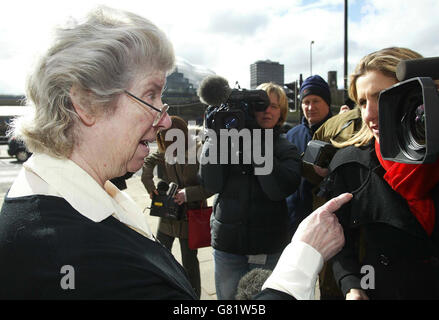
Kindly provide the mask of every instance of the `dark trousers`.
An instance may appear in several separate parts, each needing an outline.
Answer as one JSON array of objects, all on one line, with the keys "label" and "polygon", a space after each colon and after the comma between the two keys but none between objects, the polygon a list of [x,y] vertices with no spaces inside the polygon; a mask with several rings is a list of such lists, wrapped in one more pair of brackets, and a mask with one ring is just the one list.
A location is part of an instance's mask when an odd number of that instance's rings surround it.
[{"label": "dark trousers", "polygon": [[[188,240],[179,238],[180,247],[183,267],[184,267],[187,273],[190,282],[199,298],[201,295],[201,283],[200,274],[199,261],[197,257],[197,250],[193,250],[188,247]],[[175,238],[159,231],[157,233],[157,240],[163,245],[170,251],[172,250],[172,246]]]}]

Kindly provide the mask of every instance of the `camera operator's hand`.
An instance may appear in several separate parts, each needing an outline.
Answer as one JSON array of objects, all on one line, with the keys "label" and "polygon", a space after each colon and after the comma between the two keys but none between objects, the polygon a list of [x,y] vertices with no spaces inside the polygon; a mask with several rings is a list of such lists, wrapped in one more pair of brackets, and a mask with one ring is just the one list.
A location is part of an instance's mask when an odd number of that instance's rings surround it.
[{"label": "camera operator's hand", "polygon": [[344,245],[345,240],[342,227],[339,223],[337,218],[334,213],[336,211],[343,205],[352,199],[352,194],[344,193],[326,203],[317,209],[301,222],[293,238],[293,242],[296,240],[304,242],[310,245],[320,253],[325,261],[327,261],[340,251]]},{"label": "camera operator's hand", "polygon": [[186,203],[186,199],[185,190],[183,189],[179,189],[175,195],[174,198],[174,203],[175,201],[178,205],[182,205],[185,201]]}]

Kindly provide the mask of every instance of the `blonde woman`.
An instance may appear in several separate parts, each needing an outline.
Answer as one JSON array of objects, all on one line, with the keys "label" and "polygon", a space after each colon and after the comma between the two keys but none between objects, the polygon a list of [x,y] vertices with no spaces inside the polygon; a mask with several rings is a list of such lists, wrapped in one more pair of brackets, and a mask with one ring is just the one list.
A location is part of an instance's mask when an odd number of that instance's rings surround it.
[{"label": "blonde woman", "polygon": [[439,175],[439,164],[425,165],[413,165],[401,164],[383,160],[380,153],[380,131],[378,117],[378,103],[379,93],[397,83],[396,72],[397,64],[402,60],[421,58],[419,54],[409,49],[396,47],[383,49],[365,56],[358,64],[351,78],[349,90],[350,97],[361,109],[363,127],[355,136],[343,143],[333,143],[339,147],[343,147],[335,156],[330,165],[332,171],[327,178],[327,186],[330,190],[329,195],[333,196],[345,192],[352,192],[354,197],[350,204],[341,210],[337,215],[344,229],[347,244],[332,261],[334,275],[346,299],[415,299],[438,298],[439,271],[438,264],[434,262],[438,254],[437,229],[435,219],[439,196],[432,196],[432,191],[438,189]]}]

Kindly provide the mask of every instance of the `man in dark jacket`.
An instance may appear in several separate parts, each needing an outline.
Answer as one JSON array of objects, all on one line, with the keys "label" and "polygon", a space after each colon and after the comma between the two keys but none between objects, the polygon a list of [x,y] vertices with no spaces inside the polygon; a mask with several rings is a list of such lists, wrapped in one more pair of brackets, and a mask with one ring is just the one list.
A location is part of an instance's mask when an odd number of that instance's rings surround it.
[{"label": "man in dark jacket", "polygon": [[[332,116],[330,108],[331,98],[329,87],[326,81],[317,74],[306,79],[303,83],[300,89],[300,97],[304,116],[301,124],[296,126],[288,131],[287,135],[287,139],[295,145],[301,154],[305,151],[308,143],[312,138],[313,135],[322,124]],[[287,203],[290,220],[290,232],[293,234],[302,220],[312,212],[312,207],[313,197],[312,190],[314,186],[311,182],[302,177],[299,189],[287,198]]]}]

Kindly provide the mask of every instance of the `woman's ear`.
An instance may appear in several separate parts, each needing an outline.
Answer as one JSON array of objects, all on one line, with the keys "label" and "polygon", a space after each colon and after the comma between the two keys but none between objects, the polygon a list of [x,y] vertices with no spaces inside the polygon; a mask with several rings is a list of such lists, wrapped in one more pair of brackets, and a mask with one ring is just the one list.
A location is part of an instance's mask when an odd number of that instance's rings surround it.
[{"label": "woman's ear", "polygon": [[74,109],[78,115],[84,125],[89,126],[90,126],[94,125],[96,121],[96,117],[92,111],[88,108],[87,109],[86,102],[87,100],[83,98],[83,92],[79,90],[78,89],[77,87],[73,86],[72,87],[70,91],[70,98]]}]

